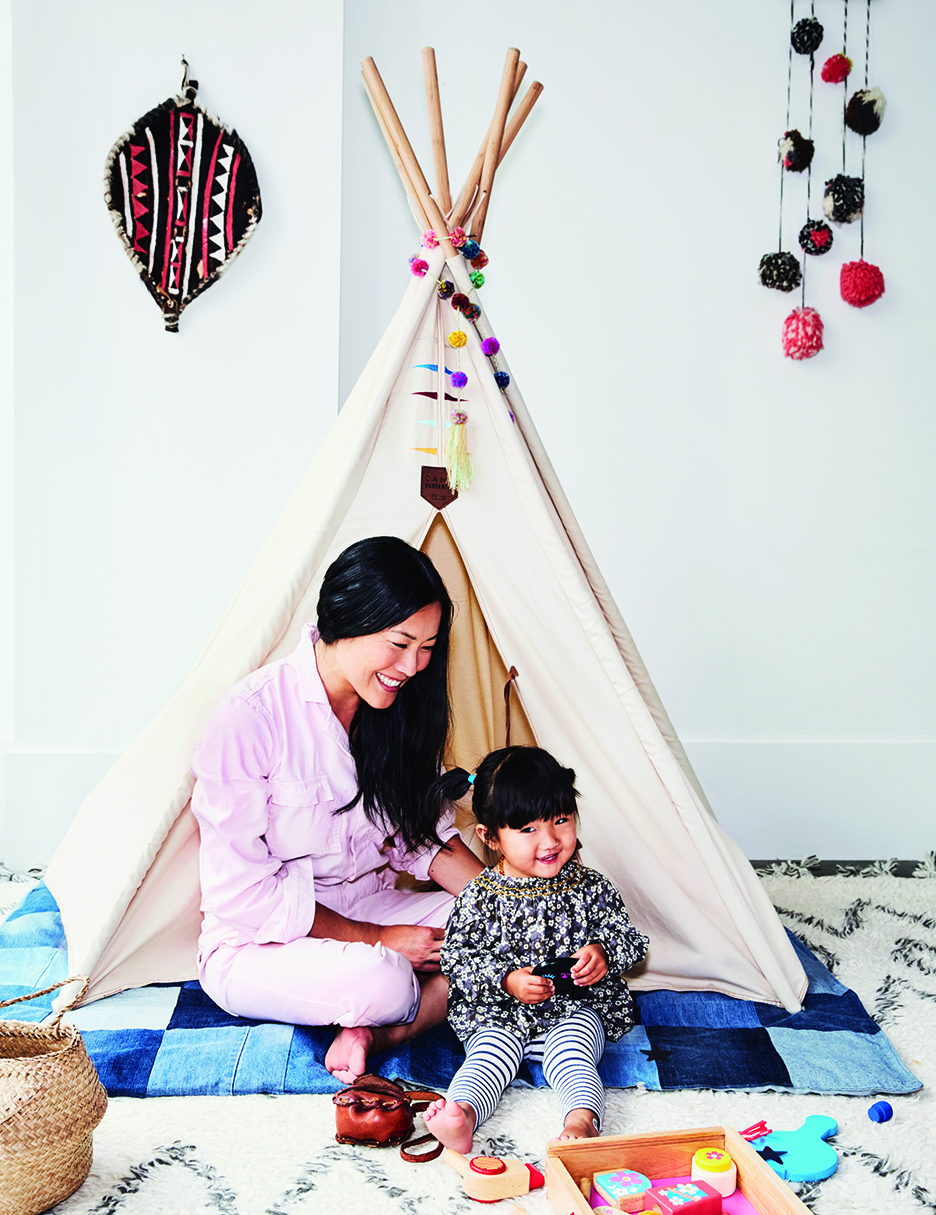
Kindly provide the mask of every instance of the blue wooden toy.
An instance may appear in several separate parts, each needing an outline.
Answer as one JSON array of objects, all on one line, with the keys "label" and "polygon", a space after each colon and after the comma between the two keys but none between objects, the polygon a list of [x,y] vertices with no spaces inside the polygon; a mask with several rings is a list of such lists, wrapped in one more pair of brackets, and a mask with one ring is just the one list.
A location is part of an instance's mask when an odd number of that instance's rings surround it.
[{"label": "blue wooden toy", "polygon": [[838,1167],[838,1158],[835,1148],[824,1141],[838,1133],[838,1124],[833,1118],[821,1115],[810,1115],[797,1131],[774,1131],[751,1141],[751,1146],[783,1180],[795,1182],[818,1181],[833,1175]]}]

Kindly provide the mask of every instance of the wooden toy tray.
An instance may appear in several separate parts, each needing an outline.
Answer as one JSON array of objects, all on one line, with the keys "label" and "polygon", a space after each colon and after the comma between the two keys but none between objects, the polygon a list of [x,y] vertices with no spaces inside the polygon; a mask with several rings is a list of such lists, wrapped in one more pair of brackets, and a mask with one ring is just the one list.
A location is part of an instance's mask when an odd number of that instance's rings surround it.
[{"label": "wooden toy tray", "polygon": [[579,1188],[579,1181],[597,1172],[621,1169],[637,1170],[654,1179],[690,1175],[692,1156],[699,1148],[714,1147],[728,1152],[737,1166],[739,1190],[760,1215],[808,1215],[808,1209],[788,1186],[732,1127],[711,1126],[701,1128],[623,1136],[612,1136],[550,1144],[547,1149],[546,1176],[548,1197],[557,1215],[592,1215],[592,1209]]}]

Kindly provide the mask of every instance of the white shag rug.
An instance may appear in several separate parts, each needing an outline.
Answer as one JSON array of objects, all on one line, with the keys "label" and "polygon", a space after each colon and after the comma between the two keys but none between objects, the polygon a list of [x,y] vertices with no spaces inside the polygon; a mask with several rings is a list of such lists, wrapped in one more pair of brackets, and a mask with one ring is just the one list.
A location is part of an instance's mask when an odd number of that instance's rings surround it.
[{"label": "white shag rug", "polygon": [[[904,1215],[936,1208],[936,1106],[931,1088],[936,1081],[936,875],[931,858],[912,879],[891,877],[885,864],[859,876],[812,877],[803,866],[780,865],[763,880],[785,923],[803,936],[843,983],[854,989],[924,1088],[914,1095],[888,1098],[895,1109],[892,1121],[877,1125],[866,1114],[872,1099],[705,1091],[650,1092],[642,1089],[609,1090],[605,1133],[624,1134],[724,1123],[742,1129],[764,1118],[772,1129],[796,1129],[807,1115],[820,1112],[838,1120],[839,1171],[824,1182],[794,1187],[815,1215]],[[93,1171],[78,1192],[54,1208],[55,1215],[288,1215],[298,1212],[373,1215],[402,1211],[410,1215],[477,1213],[480,1208],[463,1197],[457,1175],[440,1161],[419,1165],[405,1164],[394,1149],[351,1148],[334,1143],[334,1109],[329,1096],[256,1096],[114,1099],[95,1134]],[[475,1141],[475,1149],[543,1164],[546,1142],[558,1130],[555,1098],[549,1090],[512,1089]],[[544,1188],[520,1200],[528,1215],[554,1215]],[[0,913],[13,899],[14,885],[0,885]],[[490,1206],[493,1215],[512,1211],[513,1200]]]}]

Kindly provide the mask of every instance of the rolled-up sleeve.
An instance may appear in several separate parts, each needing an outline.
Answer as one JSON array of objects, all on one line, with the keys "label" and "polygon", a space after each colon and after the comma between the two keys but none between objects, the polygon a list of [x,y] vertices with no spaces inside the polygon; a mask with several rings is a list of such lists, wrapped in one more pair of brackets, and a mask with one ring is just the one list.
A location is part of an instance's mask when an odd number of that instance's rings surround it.
[{"label": "rolled-up sleeve", "polygon": [[[386,851],[392,870],[409,873],[418,881],[429,881],[429,869],[442,845],[431,845],[412,852],[407,851],[399,844],[395,843]],[[459,835],[455,822],[455,809],[453,805],[440,819],[435,829],[442,844]]]},{"label": "rolled-up sleeve", "polygon": [[284,943],[307,935],[312,926],[316,909],[312,858],[307,855],[283,862],[271,854],[265,838],[269,821],[270,773],[276,733],[262,705],[235,696],[221,703],[194,750],[191,768],[197,779],[191,806],[201,830],[200,869],[203,911],[237,932],[237,943]]}]

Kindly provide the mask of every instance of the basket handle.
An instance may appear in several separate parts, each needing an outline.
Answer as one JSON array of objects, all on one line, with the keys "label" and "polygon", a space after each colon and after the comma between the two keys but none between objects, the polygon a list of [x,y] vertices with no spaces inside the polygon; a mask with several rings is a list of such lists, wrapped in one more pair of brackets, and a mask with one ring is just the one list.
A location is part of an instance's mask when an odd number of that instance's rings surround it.
[{"label": "basket handle", "polygon": [[66,986],[71,983],[80,981],[82,985],[81,989],[74,999],[60,1009],[54,1018],[46,1024],[51,1028],[57,1027],[62,1017],[82,1000],[87,992],[90,982],[89,976],[76,975],[54,984],[44,989],[0,1002],[0,1009],[45,995]]}]

